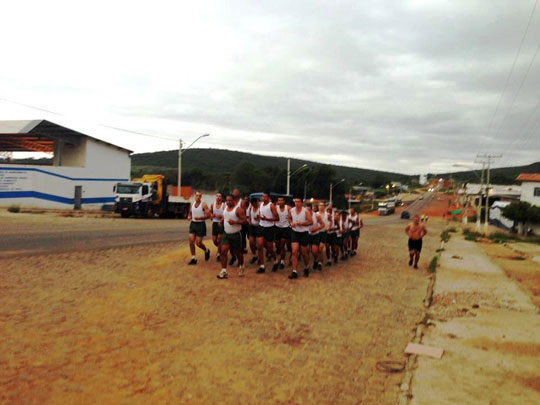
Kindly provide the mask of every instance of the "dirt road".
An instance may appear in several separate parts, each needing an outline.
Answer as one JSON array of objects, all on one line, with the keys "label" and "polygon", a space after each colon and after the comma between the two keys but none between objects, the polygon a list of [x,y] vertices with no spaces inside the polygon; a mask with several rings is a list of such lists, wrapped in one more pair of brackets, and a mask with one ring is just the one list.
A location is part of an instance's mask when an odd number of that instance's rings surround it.
[{"label": "dirt road", "polygon": [[[246,278],[238,278],[234,269],[229,280],[216,280],[217,263],[201,261],[198,267],[186,266],[188,250],[176,243],[39,255],[0,258],[0,403],[331,403],[395,403],[402,375],[377,371],[376,362],[383,360],[405,360],[403,350],[421,316],[427,281],[424,271],[415,271],[407,266],[406,236],[403,232],[404,222],[368,226],[362,231],[360,256],[306,278],[287,280],[288,269],[258,276],[250,266]],[[428,225],[431,233],[426,239],[421,268],[425,267],[437,246],[441,223],[434,221]],[[70,229],[94,229],[103,226],[102,220],[71,223]],[[110,227],[128,227],[127,221]]]}]

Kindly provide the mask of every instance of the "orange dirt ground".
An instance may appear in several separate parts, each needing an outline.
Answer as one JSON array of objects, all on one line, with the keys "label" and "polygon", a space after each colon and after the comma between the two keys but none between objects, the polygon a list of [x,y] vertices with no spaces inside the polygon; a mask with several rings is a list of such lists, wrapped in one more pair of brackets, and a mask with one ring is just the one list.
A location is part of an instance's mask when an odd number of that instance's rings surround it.
[{"label": "orange dirt ground", "polygon": [[[402,375],[376,371],[376,362],[382,360],[406,360],[403,351],[422,315],[422,301],[426,293],[427,279],[425,271],[415,271],[407,266],[406,236],[403,232],[404,222],[365,228],[362,232],[360,256],[304,279],[288,281],[286,270],[257,276],[250,266],[246,278],[238,278],[233,268],[229,280],[217,280],[218,263],[200,261],[198,267],[185,266],[188,256],[186,247],[171,243],[167,245],[0,259],[0,403],[7,403],[284,403],[395,403]],[[438,245],[442,221],[429,223],[421,267],[425,268]]]}]

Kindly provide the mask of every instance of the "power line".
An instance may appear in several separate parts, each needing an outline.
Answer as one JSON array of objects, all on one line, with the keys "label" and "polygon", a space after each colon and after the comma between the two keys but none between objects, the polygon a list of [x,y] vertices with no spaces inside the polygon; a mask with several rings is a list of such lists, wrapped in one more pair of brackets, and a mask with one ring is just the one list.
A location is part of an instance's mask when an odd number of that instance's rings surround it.
[{"label": "power line", "polygon": [[[96,125],[106,128],[128,133],[150,137],[162,139],[170,141],[178,142],[178,139],[145,133],[128,129],[108,125],[100,123],[93,123]],[[22,106],[28,108],[53,114],[59,116],[70,118],[65,114],[49,110],[35,106],[3,98],[0,98],[0,100],[10,103]]]},{"label": "power line", "polygon": [[[502,100],[506,92],[509,82],[522,49],[523,45],[531,24],[537,5],[539,0],[536,0],[531,12],[527,25],[520,42],[517,53],[515,57],[510,71],[506,79],[505,84],[500,96],[495,110],[488,127],[488,132],[490,131],[500,106]],[[481,146],[483,147],[485,143]]]}]

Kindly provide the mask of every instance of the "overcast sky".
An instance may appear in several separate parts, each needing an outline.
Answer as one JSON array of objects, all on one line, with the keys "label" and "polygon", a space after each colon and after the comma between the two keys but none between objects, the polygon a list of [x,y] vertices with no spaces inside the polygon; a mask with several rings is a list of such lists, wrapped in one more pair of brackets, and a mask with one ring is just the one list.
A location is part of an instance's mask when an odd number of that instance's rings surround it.
[{"label": "overcast sky", "polygon": [[[412,174],[430,172],[457,171],[453,163],[472,165],[477,153],[504,153],[495,166],[528,164],[540,160],[540,56],[533,60],[540,44],[540,4],[536,10],[513,72],[499,107],[497,107],[536,0],[428,0],[394,1],[367,0],[169,1],[5,1],[1,8],[2,63],[0,69],[0,98],[59,112],[61,117],[0,100],[0,119],[47,119],[138,152],[175,149],[180,137],[189,143],[203,133],[212,134],[198,143],[197,147],[211,147],[307,159],[322,162]],[[171,140],[143,136],[107,129],[97,123],[165,137]]]}]

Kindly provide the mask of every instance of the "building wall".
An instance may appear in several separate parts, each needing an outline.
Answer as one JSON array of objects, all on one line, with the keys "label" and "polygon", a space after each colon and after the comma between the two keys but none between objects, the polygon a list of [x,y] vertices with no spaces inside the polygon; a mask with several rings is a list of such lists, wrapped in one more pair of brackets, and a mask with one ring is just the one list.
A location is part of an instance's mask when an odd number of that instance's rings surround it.
[{"label": "building wall", "polygon": [[534,193],[534,188],[540,187],[540,182],[523,182],[521,188],[521,201],[525,201],[528,202],[533,205],[540,206],[540,196],[535,198]]},{"label": "building wall", "polygon": [[100,178],[90,171],[84,168],[75,168],[44,166],[20,165],[0,165],[0,206],[9,206],[15,204],[24,207],[41,208],[72,209],[74,205],[75,186],[82,186],[82,209],[100,209],[105,204],[112,204],[114,200],[113,186],[120,181],[127,181],[130,177],[115,177],[115,173],[110,173],[107,178]]},{"label": "building wall", "polygon": [[87,138],[81,138],[79,145],[62,144],[62,149],[61,166],[72,167],[85,167],[86,161],[86,150]]},{"label": "building wall", "polygon": [[[0,206],[9,206],[14,204],[26,207],[39,208],[72,209],[74,205],[75,186],[82,186],[82,209],[101,209],[104,204],[114,204],[114,196],[113,187],[117,182],[130,180],[131,160],[127,151],[98,142],[87,137],[81,143],[78,148],[63,154],[61,166],[7,165],[0,165]],[[85,167],[68,167],[66,164],[81,165],[81,161]]]},{"label": "building wall", "polygon": [[124,177],[130,179],[131,161],[128,151],[117,148],[97,141],[87,137],[86,148],[86,162],[85,167],[95,173],[105,177],[112,174],[116,177]]}]

